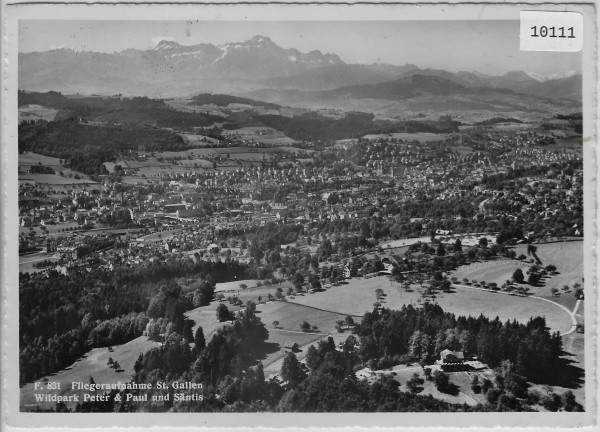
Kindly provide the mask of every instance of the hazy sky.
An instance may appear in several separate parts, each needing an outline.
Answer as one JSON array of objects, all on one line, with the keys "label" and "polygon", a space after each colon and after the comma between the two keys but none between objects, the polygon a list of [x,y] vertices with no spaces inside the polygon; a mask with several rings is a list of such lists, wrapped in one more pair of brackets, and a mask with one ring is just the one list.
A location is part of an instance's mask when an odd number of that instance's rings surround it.
[{"label": "hazy sky", "polygon": [[244,41],[256,35],[266,35],[282,48],[296,48],[303,52],[314,50],[335,53],[346,63],[387,63],[399,65],[411,63],[423,68],[436,68],[454,71],[466,70],[490,74],[502,74],[516,69],[543,76],[559,75],[572,71],[581,71],[581,53],[523,52],[519,51],[519,21],[511,21],[264,21],[196,21],[192,22],[170,21],[29,21],[20,22],[19,52],[44,51],[59,48],[69,48],[79,51],[117,52],[127,48],[149,49],[162,39],[174,40],[183,45],[206,43],[218,44]]}]

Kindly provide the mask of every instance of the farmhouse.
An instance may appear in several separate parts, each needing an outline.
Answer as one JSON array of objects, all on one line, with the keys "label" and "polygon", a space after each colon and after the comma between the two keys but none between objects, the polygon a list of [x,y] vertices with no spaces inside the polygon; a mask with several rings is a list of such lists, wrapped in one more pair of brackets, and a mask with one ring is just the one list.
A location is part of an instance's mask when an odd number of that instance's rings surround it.
[{"label": "farmhouse", "polygon": [[464,361],[464,353],[461,351],[452,351],[448,349],[444,349],[446,350],[441,351],[440,355],[442,363],[463,363]]},{"label": "farmhouse", "polygon": [[444,371],[457,371],[464,370],[466,366],[464,362],[464,353],[461,351],[452,351],[448,349],[444,349],[440,354],[441,366]]}]

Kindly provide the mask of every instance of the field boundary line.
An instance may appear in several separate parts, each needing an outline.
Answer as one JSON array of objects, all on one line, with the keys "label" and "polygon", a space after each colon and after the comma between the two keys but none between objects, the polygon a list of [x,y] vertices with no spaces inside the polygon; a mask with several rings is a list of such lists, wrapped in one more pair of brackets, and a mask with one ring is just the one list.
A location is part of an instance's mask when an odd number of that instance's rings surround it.
[{"label": "field boundary line", "polygon": [[[565,336],[570,334],[576,330],[577,323],[576,318],[573,312],[564,306],[552,300],[537,296],[522,296],[548,302],[555,305],[563,310],[568,314],[571,319],[572,324],[570,328],[565,332],[563,332],[559,335]],[[492,290],[483,288],[470,286],[459,284],[453,284],[453,286],[472,289],[490,292],[490,293],[506,295],[512,295],[505,292]]]},{"label": "field boundary line", "polygon": [[286,301],[286,303],[288,303],[303,307],[309,308],[320,311],[325,312],[331,313],[343,316],[347,316],[348,315],[354,317],[361,318],[363,315],[352,314],[340,312],[337,312],[320,308],[299,303],[298,303],[291,301]]},{"label": "field boundary line", "polygon": [[324,336],[331,336],[331,334],[318,333],[290,330],[275,328],[274,328],[273,328],[267,330],[270,330],[287,333],[301,334],[305,335]]}]

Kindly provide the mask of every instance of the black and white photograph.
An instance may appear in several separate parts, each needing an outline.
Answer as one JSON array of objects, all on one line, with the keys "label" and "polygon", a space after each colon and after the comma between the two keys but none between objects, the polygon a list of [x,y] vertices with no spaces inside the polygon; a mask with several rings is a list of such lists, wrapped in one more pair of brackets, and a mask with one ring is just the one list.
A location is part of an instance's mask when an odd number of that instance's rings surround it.
[{"label": "black and white photograph", "polygon": [[[17,397],[9,402],[19,414],[51,415],[164,413],[169,420],[186,413],[462,413],[484,419],[527,413],[533,422],[555,412],[575,418],[595,412],[595,341],[588,336],[595,331],[595,137],[585,138],[595,116],[594,92],[591,54],[578,38],[595,33],[552,20],[523,27],[517,5],[506,5],[511,18],[461,16],[410,19],[410,14],[357,18],[355,14],[319,14],[318,5],[313,7],[313,18],[278,19],[276,15],[210,19],[200,11],[179,19],[81,15],[17,20],[14,47],[11,129],[3,138],[5,176],[12,177],[13,206],[3,208],[6,239],[3,291],[12,295],[3,327],[13,333],[11,375]],[[524,37],[549,45],[549,49],[524,49]],[[550,14],[577,14],[565,8]]]}]

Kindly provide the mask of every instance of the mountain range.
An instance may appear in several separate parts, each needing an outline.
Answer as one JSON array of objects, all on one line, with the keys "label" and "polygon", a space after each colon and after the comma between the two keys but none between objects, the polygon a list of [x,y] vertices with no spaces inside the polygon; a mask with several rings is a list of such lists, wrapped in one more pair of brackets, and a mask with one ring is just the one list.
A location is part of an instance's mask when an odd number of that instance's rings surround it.
[{"label": "mountain range", "polygon": [[553,100],[563,99],[567,102],[581,102],[582,79],[580,74],[546,80],[537,79],[522,71],[516,71],[497,76],[486,75],[475,72],[449,72],[444,70],[422,69],[415,65],[363,64],[347,64],[335,54],[314,51],[303,53],[296,49],[283,49],[266,36],[256,36],[246,41],[219,45],[205,44],[185,46],[172,41],[161,41],[154,48],[145,50],[131,49],[113,53],[81,52],[65,49],[19,54],[19,89],[33,91],[60,91],[64,93],[143,95],[157,97],[175,97],[207,92],[216,92],[257,97],[262,96],[271,101],[283,101],[290,99],[339,98],[343,96],[354,99],[369,98],[395,100],[419,97],[428,94],[440,96],[463,95],[493,95],[511,93]]}]

